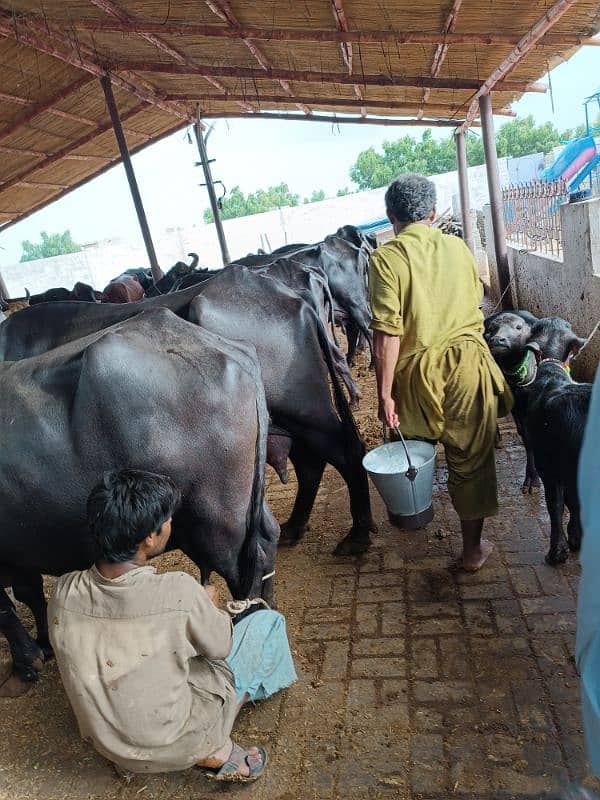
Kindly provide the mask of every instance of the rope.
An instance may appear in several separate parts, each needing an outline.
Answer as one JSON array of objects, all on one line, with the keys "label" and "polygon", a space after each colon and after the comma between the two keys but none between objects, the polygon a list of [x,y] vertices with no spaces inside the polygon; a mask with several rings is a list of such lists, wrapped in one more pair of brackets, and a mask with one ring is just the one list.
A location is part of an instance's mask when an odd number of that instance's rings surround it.
[{"label": "rope", "polygon": [[572,361],[578,358],[598,331],[600,328],[600,319],[599,319],[593,329],[589,336],[587,337],[585,342],[577,354],[573,357]]},{"label": "rope", "polygon": [[236,616],[248,610],[253,606],[260,605],[269,611],[270,607],[262,598],[253,598],[255,599],[236,600],[228,601],[226,605],[226,609],[231,616]]},{"label": "rope", "polygon": [[500,298],[498,302],[494,307],[490,315],[495,313],[499,307],[501,307],[503,299],[508,292],[514,285],[515,281],[515,277],[513,276],[506,287]]}]

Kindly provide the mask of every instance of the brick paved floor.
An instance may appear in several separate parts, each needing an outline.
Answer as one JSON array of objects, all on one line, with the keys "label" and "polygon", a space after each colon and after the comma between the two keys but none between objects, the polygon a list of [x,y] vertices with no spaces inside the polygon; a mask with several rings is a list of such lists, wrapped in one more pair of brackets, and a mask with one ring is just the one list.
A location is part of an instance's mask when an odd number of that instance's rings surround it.
[{"label": "brick paved floor", "polygon": [[[331,553],[336,540],[350,525],[346,493],[339,476],[329,469],[317,500],[312,529],[298,548],[279,551],[277,586],[279,608],[286,614],[300,681],[285,694],[243,712],[236,733],[241,743],[265,742],[271,755],[268,773],[254,788],[234,787],[226,790],[259,800],[303,800],[313,798],[510,798],[554,789],[570,779],[590,780],[583,750],[576,675],[573,658],[577,561],[555,570],[543,564],[548,541],[543,496],[523,497],[519,491],[524,465],[523,452],[510,425],[505,425],[498,459],[502,514],[487,527],[497,549],[481,573],[466,576],[456,566],[461,547],[457,522],[445,494],[443,459],[438,464],[435,492],[436,519],[425,532],[405,533],[391,528],[379,498],[373,498],[380,529],[370,553],[359,560],[334,558]],[[53,664],[48,665],[38,686],[26,698],[0,702],[0,797],[20,798],[207,798],[225,791],[192,772],[138,779],[129,788],[119,783],[105,762],[80,741]],[[272,483],[268,495],[279,520],[288,513],[295,490]],[[373,438],[372,378],[363,379],[366,398],[359,416],[366,433]],[[163,567],[186,564],[179,555],[166,555]],[[0,660],[7,658],[6,646],[0,645]]]}]

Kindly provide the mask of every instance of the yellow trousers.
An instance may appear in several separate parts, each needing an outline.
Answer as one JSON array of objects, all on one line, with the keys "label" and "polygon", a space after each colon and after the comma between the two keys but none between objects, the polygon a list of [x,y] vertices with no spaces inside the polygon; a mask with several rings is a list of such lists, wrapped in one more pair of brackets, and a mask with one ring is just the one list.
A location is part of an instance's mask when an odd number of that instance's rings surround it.
[{"label": "yellow trousers", "polygon": [[461,521],[494,516],[498,511],[497,487],[494,448],[497,418],[509,414],[513,401],[512,396],[503,376],[484,343],[473,337],[463,337],[445,349],[432,348],[400,361],[396,370],[393,393],[403,435],[408,438],[422,438],[443,443],[449,472],[448,489],[454,507]]}]

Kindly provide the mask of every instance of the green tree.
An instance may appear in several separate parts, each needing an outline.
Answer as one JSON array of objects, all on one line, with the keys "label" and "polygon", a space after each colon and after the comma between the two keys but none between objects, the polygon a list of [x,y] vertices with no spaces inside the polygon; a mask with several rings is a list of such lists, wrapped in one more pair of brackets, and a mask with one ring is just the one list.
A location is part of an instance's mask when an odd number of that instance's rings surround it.
[{"label": "green tree", "polygon": [[48,234],[45,230],[41,232],[41,242],[37,243],[33,243],[28,240],[22,241],[22,254],[19,262],[25,262],[75,252],[79,252],[82,248],[77,243],[73,241],[70,231],[68,229],[63,233]]},{"label": "green tree", "polygon": [[317,202],[325,200],[325,191],[321,189],[322,190],[314,190],[309,198],[304,198],[304,204],[308,204],[310,203]]},{"label": "green tree", "polygon": [[551,151],[554,146],[560,144],[561,135],[552,123],[548,122],[537,126],[532,115],[522,118],[516,119],[498,129],[496,136],[496,143],[499,156],[508,156],[515,157],[540,152],[547,153]]},{"label": "green tree", "polygon": [[[383,153],[379,153],[372,147],[360,153],[350,172],[350,176],[360,189],[368,189],[388,185],[399,173],[412,171],[430,175],[451,171],[456,168],[455,144],[453,135],[441,140],[434,139],[431,130],[426,130],[419,141],[408,134],[393,142],[385,141],[382,146]],[[496,143],[499,156],[510,156],[514,157],[537,152],[548,152],[561,141],[561,135],[551,123],[536,125],[533,116],[527,116],[503,125],[496,134]],[[481,137],[471,131],[467,138],[467,160],[470,167],[484,163],[484,153]]]},{"label": "green tree", "polygon": [[340,197],[345,196],[351,194],[351,190],[347,187],[343,187],[336,192],[336,197]]},{"label": "green tree", "polygon": [[[270,187],[266,190],[260,189],[245,196],[238,185],[234,187],[228,195],[222,200],[221,215],[223,219],[229,219],[251,215],[286,206],[297,206],[300,201],[299,195],[292,193],[287,184],[283,182],[277,186]],[[207,224],[215,221],[211,210],[207,209],[204,213],[204,220]]]}]

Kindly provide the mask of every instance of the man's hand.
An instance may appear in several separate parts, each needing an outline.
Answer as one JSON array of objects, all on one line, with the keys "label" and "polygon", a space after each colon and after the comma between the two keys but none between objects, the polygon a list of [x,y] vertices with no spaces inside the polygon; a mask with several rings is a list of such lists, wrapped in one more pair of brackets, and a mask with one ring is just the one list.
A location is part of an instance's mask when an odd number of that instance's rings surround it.
[{"label": "man's hand", "polygon": [[218,607],[219,599],[219,595],[217,587],[211,584],[207,584],[203,586],[209,598],[213,604]]},{"label": "man's hand", "polygon": [[392,391],[395,371],[399,355],[400,345],[400,338],[375,330],[373,336],[376,374],[377,378],[377,387],[379,402],[378,416],[380,421],[392,429],[398,426],[399,419],[395,409],[395,403],[392,397]]},{"label": "man's hand", "polygon": [[380,398],[378,416],[380,421],[391,429],[395,429],[399,424],[399,418],[396,412],[394,399],[390,397]]}]

